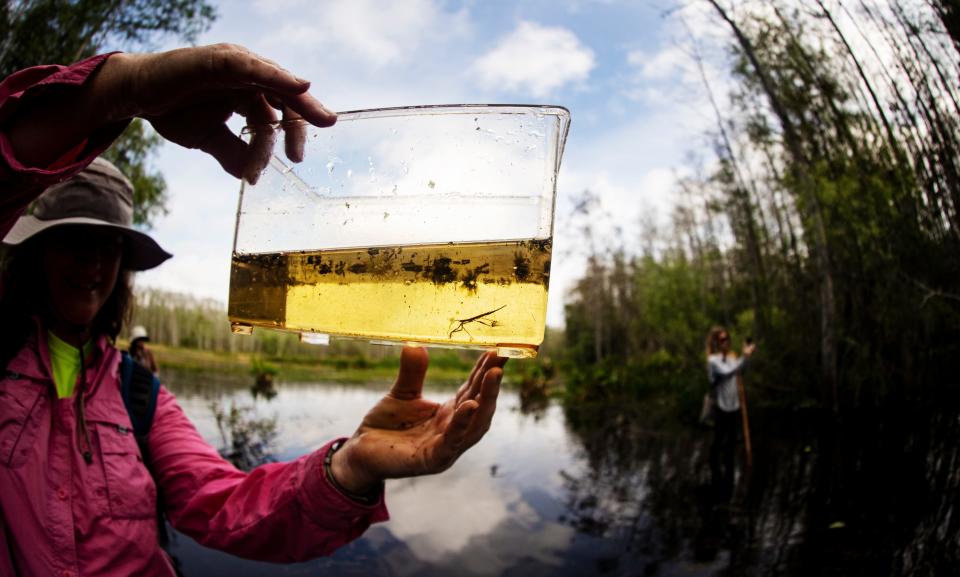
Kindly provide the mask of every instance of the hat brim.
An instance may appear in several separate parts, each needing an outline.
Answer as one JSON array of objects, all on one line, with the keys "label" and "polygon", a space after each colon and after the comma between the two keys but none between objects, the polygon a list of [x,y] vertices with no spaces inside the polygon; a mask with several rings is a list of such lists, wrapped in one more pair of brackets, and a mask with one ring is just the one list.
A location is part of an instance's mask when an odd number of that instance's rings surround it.
[{"label": "hat brim", "polygon": [[125,263],[128,268],[138,271],[142,271],[154,268],[173,256],[164,250],[149,236],[133,228],[87,217],[74,217],[51,220],[42,220],[30,215],[20,217],[1,242],[8,245],[16,246],[45,231],[54,228],[67,225],[81,225],[115,229],[123,235],[127,241],[125,248],[126,258]]}]

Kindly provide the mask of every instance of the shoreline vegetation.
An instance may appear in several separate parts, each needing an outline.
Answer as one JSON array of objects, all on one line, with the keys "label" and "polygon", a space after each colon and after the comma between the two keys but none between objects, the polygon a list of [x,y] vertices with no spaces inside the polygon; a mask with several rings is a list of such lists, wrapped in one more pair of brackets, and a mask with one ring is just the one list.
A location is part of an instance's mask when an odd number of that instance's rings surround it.
[{"label": "shoreline vegetation", "polygon": [[[214,351],[152,343],[150,347],[158,361],[162,377],[186,373],[197,375],[216,375],[219,380],[236,381],[240,384],[248,385],[262,374],[268,374],[278,382],[310,382],[357,383],[391,383],[396,376],[399,365],[399,350],[380,359],[372,359],[362,356],[299,355],[287,357],[267,356],[249,352]],[[459,384],[469,372],[472,364],[459,356],[458,352],[449,355],[447,351],[430,350],[431,362],[428,374],[428,382],[435,385],[446,385]],[[126,349],[127,341],[118,341],[118,348]]]}]

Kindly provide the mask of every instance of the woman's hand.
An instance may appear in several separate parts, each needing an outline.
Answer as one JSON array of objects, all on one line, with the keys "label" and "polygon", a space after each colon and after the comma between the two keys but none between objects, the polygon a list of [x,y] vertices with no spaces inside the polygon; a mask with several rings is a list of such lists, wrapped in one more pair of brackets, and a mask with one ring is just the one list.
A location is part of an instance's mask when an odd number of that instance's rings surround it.
[{"label": "woman's hand", "polygon": [[203,47],[179,49],[155,54],[117,54],[110,57],[99,71],[94,88],[104,94],[101,100],[107,121],[139,116],[147,119],[164,138],[188,148],[200,149],[214,156],[229,174],[254,182],[268,162],[273,146],[273,127],[257,130],[248,145],[227,127],[226,122],[233,113],[242,114],[250,125],[267,125],[276,121],[279,110],[285,123],[287,156],[294,162],[302,161],[305,132],[301,119],[318,126],[329,126],[335,123],[336,115],[307,93],[311,83],[297,77],[275,63],[236,45],[219,44]]},{"label": "woman's hand", "polygon": [[755,352],[756,346],[753,342],[745,345],[742,350],[742,354],[746,357],[750,357]]},{"label": "woman's hand", "polygon": [[27,166],[47,166],[102,127],[137,117],[146,118],[164,138],[186,147],[200,149],[215,157],[229,174],[255,182],[268,162],[273,148],[275,132],[272,126],[256,132],[248,144],[229,129],[226,122],[235,112],[245,117],[250,125],[260,125],[276,121],[278,110],[284,121],[286,155],[294,162],[302,161],[306,127],[299,119],[318,126],[329,126],[335,123],[336,115],[307,93],[310,83],[242,47],[226,43],[151,54],[116,54],[109,56],[79,90],[68,88],[46,91],[24,102],[6,129],[17,157]]},{"label": "woman's hand", "polygon": [[442,404],[423,399],[421,395],[428,359],[425,348],[404,347],[401,357],[400,373],[390,392],[368,412],[355,434],[334,454],[331,465],[333,477],[348,491],[360,494],[365,493],[384,479],[438,473],[450,467],[462,453],[479,441],[489,428],[496,406],[503,366],[507,360],[490,351],[481,356],[468,379],[460,388],[455,397]]}]

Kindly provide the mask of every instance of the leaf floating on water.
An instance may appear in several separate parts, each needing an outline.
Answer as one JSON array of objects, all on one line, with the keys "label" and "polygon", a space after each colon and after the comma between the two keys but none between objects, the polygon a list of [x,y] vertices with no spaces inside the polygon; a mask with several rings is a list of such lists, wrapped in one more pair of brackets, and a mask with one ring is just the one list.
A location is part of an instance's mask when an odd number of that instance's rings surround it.
[{"label": "leaf floating on water", "polygon": [[828,526],[829,529],[841,529],[845,528],[845,523],[841,521],[835,521]]}]

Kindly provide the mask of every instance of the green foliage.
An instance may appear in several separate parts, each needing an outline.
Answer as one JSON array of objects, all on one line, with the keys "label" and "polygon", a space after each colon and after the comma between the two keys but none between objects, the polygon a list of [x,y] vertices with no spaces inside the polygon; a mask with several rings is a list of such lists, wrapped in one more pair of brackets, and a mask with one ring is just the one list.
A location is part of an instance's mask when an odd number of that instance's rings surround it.
[{"label": "green foliage", "polygon": [[661,399],[683,416],[693,415],[706,387],[703,343],[710,325],[725,324],[737,342],[752,334],[760,347],[747,379],[752,398],[760,403],[803,407],[819,396],[822,408],[874,405],[888,399],[915,396],[953,379],[960,366],[960,136],[960,52],[945,49],[940,40],[951,12],[936,4],[918,5],[908,15],[898,2],[871,9],[865,2],[856,16],[895,61],[877,60],[882,51],[852,48],[825,4],[774,0],[760,7],[707,0],[730,33],[734,85],[727,118],[718,113],[715,141],[718,160],[713,171],[681,183],[671,236],[655,251],[642,247],[640,257],[623,247],[595,251],[566,308],[567,351],[563,360],[570,404],[625,399]]},{"label": "green foliage", "polygon": [[548,357],[540,357],[533,361],[520,361],[514,364],[510,369],[511,381],[516,381],[522,389],[528,389],[533,388],[542,389],[546,389],[553,383],[556,376],[556,367],[552,360]]},{"label": "green foliage", "polygon": [[[472,367],[476,356],[476,352],[470,352],[447,349],[431,349],[429,352],[429,366],[434,369],[443,369],[453,371],[460,371],[466,376]],[[382,360],[379,365],[383,366]]]},{"label": "green foliage", "polygon": [[256,377],[267,376],[274,377],[279,371],[277,366],[259,357],[252,357],[250,364],[250,374]]},{"label": "green foliage", "polygon": [[150,48],[164,36],[175,36],[192,43],[200,32],[205,31],[216,16],[214,7],[204,0],[23,0],[14,2],[5,2],[0,8],[0,75],[5,77],[14,71],[39,64],[68,64],[93,55],[105,46]]}]

